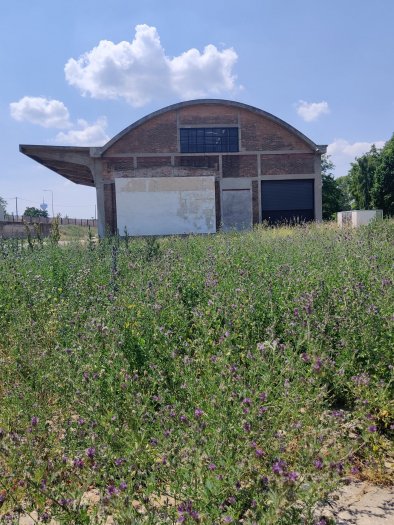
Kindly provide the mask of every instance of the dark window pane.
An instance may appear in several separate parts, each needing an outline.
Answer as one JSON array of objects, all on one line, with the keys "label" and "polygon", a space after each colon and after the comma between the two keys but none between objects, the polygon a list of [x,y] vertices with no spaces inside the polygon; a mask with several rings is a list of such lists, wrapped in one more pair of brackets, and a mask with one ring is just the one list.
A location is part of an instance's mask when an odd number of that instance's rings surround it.
[{"label": "dark window pane", "polygon": [[181,152],[234,152],[238,151],[238,128],[182,128],[180,131],[180,140]]}]

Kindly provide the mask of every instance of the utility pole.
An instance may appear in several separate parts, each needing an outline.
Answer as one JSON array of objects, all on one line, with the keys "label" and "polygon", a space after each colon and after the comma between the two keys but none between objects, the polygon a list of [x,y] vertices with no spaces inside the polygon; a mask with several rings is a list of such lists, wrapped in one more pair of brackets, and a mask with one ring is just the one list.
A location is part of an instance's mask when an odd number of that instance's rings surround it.
[{"label": "utility pole", "polygon": [[18,220],[18,197],[15,197],[16,203],[16,216]]}]

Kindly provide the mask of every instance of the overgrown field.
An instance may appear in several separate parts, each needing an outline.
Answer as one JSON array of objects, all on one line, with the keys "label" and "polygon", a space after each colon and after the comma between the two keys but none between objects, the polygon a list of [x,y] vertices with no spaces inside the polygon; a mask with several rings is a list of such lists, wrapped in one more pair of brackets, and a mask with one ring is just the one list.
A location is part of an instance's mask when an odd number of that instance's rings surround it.
[{"label": "overgrown field", "polygon": [[2,242],[0,252],[0,522],[17,523],[17,514],[37,510],[42,523],[53,518],[64,524],[104,523],[110,515],[116,524],[227,523],[287,525],[325,523],[312,507],[342,480],[353,476],[388,482],[387,462],[393,430],[391,398],[394,338],[394,221],[386,221],[355,230],[337,230],[333,225],[259,230],[248,233],[182,238],[109,240],[59,246],[55,242],[22,247],[16,242]]}]

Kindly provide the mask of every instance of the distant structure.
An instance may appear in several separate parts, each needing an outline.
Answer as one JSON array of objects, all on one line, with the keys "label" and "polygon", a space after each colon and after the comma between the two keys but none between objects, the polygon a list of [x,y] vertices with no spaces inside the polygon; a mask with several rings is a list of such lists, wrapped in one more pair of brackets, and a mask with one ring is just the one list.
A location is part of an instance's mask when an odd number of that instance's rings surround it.
[{"label": "distant structure", "polygon": [[368,224],[374,220],[379,220],[383,219],[383,210],[352,210],[350,211],[343,211],[337,213],[337,222],[340,227],[347,226],[351,226],[355,227]]},{"label": "distant structure", "polygon": [[133,235],[151,235],[216,232],[219,228],[242,230],[264,221],[275,223],[283,221],[309,221],[322,219],[321,155],[326,152],[326,145],[317,145],[293,127],[276,117],[260,109],[234,101],[204,99],[178,103],[152,113],[129,126],[102,147],[75,147],[20,145],[20,151],[57,173],[78,184],[97,187],[98,235],[103,236],[106,232]]}]

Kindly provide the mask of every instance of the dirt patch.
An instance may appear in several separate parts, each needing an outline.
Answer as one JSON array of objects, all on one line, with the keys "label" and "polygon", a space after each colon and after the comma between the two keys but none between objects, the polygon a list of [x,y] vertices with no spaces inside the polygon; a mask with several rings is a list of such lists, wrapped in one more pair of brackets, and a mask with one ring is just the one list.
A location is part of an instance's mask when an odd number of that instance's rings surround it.
[{"label": "dirt patch", "polygon": [[318,515],[334,519],[337,525],[388,525],[394,523],[394,487],[381,487],[365,482],[353,482],[330,495],[327,504],[318,508]]}]

